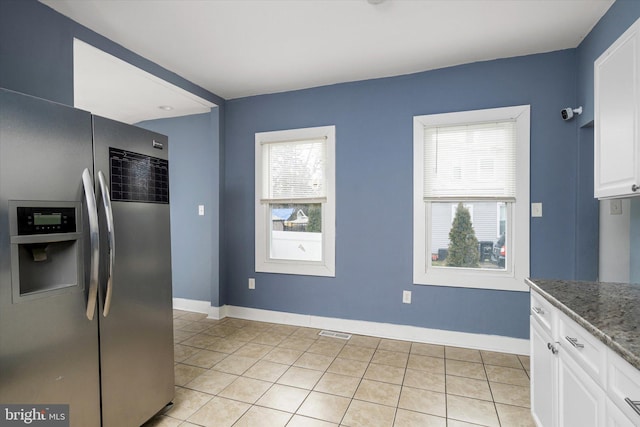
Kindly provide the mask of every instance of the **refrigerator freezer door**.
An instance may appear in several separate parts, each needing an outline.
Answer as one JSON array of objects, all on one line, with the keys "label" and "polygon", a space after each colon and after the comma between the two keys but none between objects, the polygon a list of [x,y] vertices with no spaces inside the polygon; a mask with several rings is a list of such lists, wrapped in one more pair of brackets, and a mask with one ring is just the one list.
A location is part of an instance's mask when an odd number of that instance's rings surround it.
[{"label": "refrigerator freezer door", "polygon": [[86,242],[70,233],[64,235],[12,236],[17,206],[30,204],[49,213],[40,217],[41,224],[55,224],[60,216],[53,207],[58,206],[75,211],[76,236],[86,233],[88,225],[82,223],[87,217],[82,184],[82,173],[85,168],[92,170],[91,117],[88,113],[6,90],[0,89],[0,402],[27,404],[70,404],[70,426],[100,426],[100,403],[97,319],[87,319],[88,272],[83,264]]},{"label": "refrigerator freezer door", "polygon": [[[112,275],[111,303],[106,318],[104,311],[109,266],[107,245],[109,241],[105,218],[106,212],[98,183],[99,216],[102,229],[100,239],[102,250],[100,289],[100,336],[102,383],[103,427],[119,427],[125,425],[140,425],[173,400],[174,391],[170,225],[168,198],[162,202],[161,182],[156,183],[157,167],[166,167],[168,158],[166,137],[136,127],[94,116],[94,148],[96,177],[101,171],[112,195],[111,200],[115,248]],[[163,149],[154,148],[154,141],[162,145]]]}]

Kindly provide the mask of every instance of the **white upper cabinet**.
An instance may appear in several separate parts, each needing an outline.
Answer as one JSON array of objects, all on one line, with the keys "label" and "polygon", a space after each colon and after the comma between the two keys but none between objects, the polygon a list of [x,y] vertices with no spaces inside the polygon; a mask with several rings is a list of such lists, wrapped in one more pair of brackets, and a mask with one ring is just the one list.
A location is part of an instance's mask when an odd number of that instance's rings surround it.
[{"label": "white upper cabinet", "polygon": [[595,155],[594,194],[596,198],[603,199],[640,195],[640,23],[639,19],[598,58],[594,65],[595,123]]}]

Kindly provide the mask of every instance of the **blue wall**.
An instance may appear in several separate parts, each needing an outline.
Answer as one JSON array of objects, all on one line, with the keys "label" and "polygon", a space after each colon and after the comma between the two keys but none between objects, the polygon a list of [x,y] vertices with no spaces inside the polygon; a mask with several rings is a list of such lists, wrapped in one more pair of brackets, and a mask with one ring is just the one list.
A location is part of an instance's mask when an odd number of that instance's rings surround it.
[{"label": "blue wall", "polygon": [[[412,119],[414,115],[522,104],[531,104],[531,201],[544,203],[544,217],[531,220],[531,277],[592,280],[597,277],[598,241],[598,203],[593,198],[593,130],[588,125],[593,116],[593,60],[638,16],[639,1],[617,1],[578,49],[472,64],[406,76],[337,85],[227,101],[224,210],[226,269],[225,281],[227,296],[223,302],[228,304],[290,312],[423,326],[433,328],[528,338],[528,294],[524,293],[412,285]],[[245,165],[253,165],[255,132],[332,124],[337,126],[337,277],[326,278],[254,273],[253,190],[254,172]],[[585,105],[585,114],[570,123],[561,121],[559,111],[562,107]],[[402,289],[413,290],[412,305],[401,305]],[[256,290],[250,292],[246,286],[247,277],[256,277]]]},{"label": "blue wall", "polygon": [[[531,104],[531,201],[544,202],[544,217],[531,223],[531,275],[538,277],[574,278],[575,269],[575,246],[577,151],[575,124],[562,122],[559,112],[562,107],[575,101],[575,49],[546,54],[477,63],[405,76],[365,81],[227,101],[224,207],[229,216],[225,219],[227,264],[227,304],[324,316],[412,325],[441,329],[528,338],[528,293],[412,285],[412,191],[413,115],[526,104]],[[336,124],[337,201],[336,278],[326,278],[254,273],[254,136],[255,132]],[[401,304],[402,289],[413,290],[412,305]],[[256,291],[247,290],[247,278],[256,276]]]},{"label": "blue wall", "polygon": [[594,133],[592,125],[577,129],[578,141],[577,189],[576,208],[576,250],[575,254],[576,264],[575,279],[592,281],[598,279],[599,253],[599,202],[594,197]]},{"label": "blue wall", "polygon": [[[217,131],[219,126],[218,108],[209,113],[175,118],[141,122],[138,126],[167,135],[169,139],[172,251],[172,269],[174,297],[206,301],[210,301],[212,306],[218,306],[220,289],[219,282],[219,181],[220,147]],[[205,205],[205,216],[198,216],[197,205]]]}]

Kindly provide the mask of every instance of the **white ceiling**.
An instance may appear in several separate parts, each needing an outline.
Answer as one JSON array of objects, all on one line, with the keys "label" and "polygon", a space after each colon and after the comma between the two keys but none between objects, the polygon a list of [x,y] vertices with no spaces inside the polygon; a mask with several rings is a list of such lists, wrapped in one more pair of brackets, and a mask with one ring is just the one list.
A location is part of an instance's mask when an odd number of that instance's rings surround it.
[{"label": "white ceiling", "polygon": [[90,0],[41,0],[46,5],[150,60],[226,99],[381,77],[405,74],[483,60],[524,55],[576,47],[612,4],[614,0],[387,0],[377,6],[365,0],[140,0],[118,1]]}]

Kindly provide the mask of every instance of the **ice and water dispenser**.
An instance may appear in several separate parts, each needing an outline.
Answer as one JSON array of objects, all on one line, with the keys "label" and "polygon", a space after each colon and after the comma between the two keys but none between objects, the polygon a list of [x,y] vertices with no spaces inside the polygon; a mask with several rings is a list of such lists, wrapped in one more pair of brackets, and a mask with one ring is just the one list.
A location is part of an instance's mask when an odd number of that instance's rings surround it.
[{"label": "ice and water dispenser", "polygon": [[81,286],[83,274],[82,261],[82,223],[80,215],[80,203],[72,202],[23,201],[9,201],[9,213],[13,299],[16,303],[21,300],[51,295],[51,293],[64,292],[65,288]]}]

